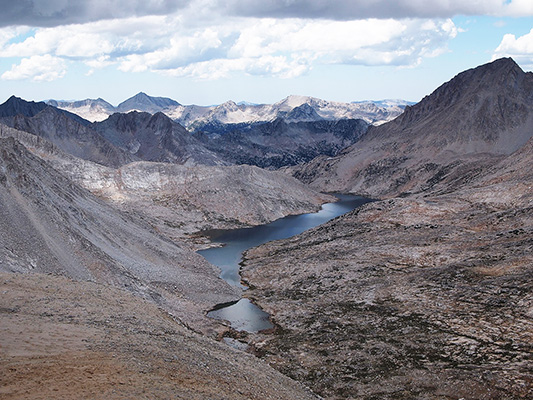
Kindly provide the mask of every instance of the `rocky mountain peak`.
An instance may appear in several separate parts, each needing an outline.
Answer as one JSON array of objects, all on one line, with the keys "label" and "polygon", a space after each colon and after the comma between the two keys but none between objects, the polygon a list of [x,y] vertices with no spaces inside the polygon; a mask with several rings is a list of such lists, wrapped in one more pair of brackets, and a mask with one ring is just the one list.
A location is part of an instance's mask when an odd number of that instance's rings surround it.
[{"label": "rocky mountain peak", "polygon": [[294,108],[282,117],[287,121],[317,121],[323,119],[315,110],[311,105],[307,103],[303,103],[303,104]]},{"label": "rocky mountain peak", "polygon": [[222,109],[227,109],[225,110],[235,111],[239,108],[237,104],[234,101],[230,100],[225,102],[219,106]]},{"label": "rocky mountain peak", "polygon": [[313,98],[307,96],[295,95],[289,95],[289,96],[274,104],[274,107],[282,111],[288,111],[296,107],[298,107],[304,104],[309,104]]},{"label": "rocky mountain peak", "polygon": [[[533,73],[524,73],[512,59],[501,59],[460,73],[450,81],[442,85],[416,105],[406,108],[405,112],[393,121],[370,129],[357,144],[345,150],[335,161],[338,167],[331,172],[332,160],[327,160],[320,166],[311,163],[303,168],[304,172],[297,172],[308,182],[320,182],[320,189],[326,191],[349,191],[381,196],[407,192],[426,191],[438,184],[444,187],[443,178],[453,175],[451,171],[460,175],[459,167],[470,163],[485,162],[514,153],[530,140],[533,130]],[[324,184],[337,185],[334,189]],[[324,172],[313,175],[322,168]]]},{"label": "rocky mountain peak", "polygon": [[42,110],[48,106],[43,102],[35,102],[33,101],[29,102],[13,95],[7,101],[0,105],[0,117],[12,117],[20,114],[28,117],[32,117],[42,111]]},{"label": "rocky mountain peak", "polygon": [[118,112],[125,112],[135,110],[153,113],[160,111],[165,108],[171,107],[175,107],[181,105],[177,102],[169,98],[159,97],[152,97],[143,92],[141,92],[119,104],[116,108]]},{"label": "rocky mountain peak", "polygon": [[96,107],[98,106],[102,107],[107,110],[112,111],[114,110],[114,108],[110,103],[100,97],[96,99],[88,99],[80,101],[79,103],[75,102],[72,104],[75,106],[80,106],[84,105],[92,107]]},{"label": "rocky mountain peak", "polygon": [[4,123],[10,125],[13,123],[8,120],[13,120],[14,117],[22,117],[33,118],[45,110],[49,109],[47,113],[61,114],[80,124],[85,126],[89,125],[90,122],[77,115],[55,107],[44,102],[27,101],[12,95],[7,101],[0,106],[0,118],[4,119]]},{"label": "rocky mountain peak", "polygon": [[[424,98],[417,104],[411,107],[406,107],[405,112],[396,120],[402,127],[408,127],[415,123],[431,120],[446,123],[450,126],[470,126],[472,130],[485,131],[489,135],[496,137],[499,132],[523,122],[528,106],[533,100],[533,74],[524,72],[511,58],[502,58],[487,64],[464,71],[439,87],[432,93]],[[490,122],[489,126],[485,125]]]},{"label": "rocky mountain peak", "polygon": [[106,125],[119,127],[122,131],[135,131],[140,123],[145,123],[150,119],[152,115],[148,113],[144,112],[135,111],[131,111],[127,113],[115,113],[111,115],[105,120],[94,124],[97,128],[100,125]]},{"label": "rocky mountain peak", "polygon": [[156,130],[162,130],[169,131],[171,130],[173,125],[178,125],[178,124],[174,122],[167,116],[163,113],[162,112],[158,112],[151,116],[151,117],[147,125],[150,128]]}]

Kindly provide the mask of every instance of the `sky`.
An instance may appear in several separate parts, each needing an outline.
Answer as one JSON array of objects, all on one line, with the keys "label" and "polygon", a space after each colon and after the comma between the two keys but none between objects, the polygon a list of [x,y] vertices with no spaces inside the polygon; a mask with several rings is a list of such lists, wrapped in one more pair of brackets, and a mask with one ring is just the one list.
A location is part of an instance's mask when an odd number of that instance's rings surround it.
[{"label": "sky", "polygon": [[154,0],[0,0],[0,103],[13,95],[29,100],[77,100],[100,97],[115,105],[141,91],[153,96],[169,97],[183,104],[214,105],[230,100],[257,103],[273,103],[293,94],[345,102],[366,100],[397,99],[417,101],[460,72],[502,57],[511,57],[526,71],[533,71],[533,0]]}]

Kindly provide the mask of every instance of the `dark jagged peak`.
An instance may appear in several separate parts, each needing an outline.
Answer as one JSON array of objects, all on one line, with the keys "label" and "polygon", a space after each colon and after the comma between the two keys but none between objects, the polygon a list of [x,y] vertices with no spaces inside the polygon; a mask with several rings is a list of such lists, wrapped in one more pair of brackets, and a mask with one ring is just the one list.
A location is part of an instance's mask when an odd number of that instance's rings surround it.
[{"label": "dark jagged peak", "polygon": [[524,72],[511,58],[504,58],[463,72],[442,85],[416,105],[406,108],[405,112],[395,120],[372,131],[372,135],[382,139],[395,137],[403,141],[417,137],[429,146],[440,149],[451,149],[455,152],[486,152],[498,154],[510,154],[524,144],[530,137],[528,126],[533,124],[533,74]]},{"label": "dark jagged peak", "polygon": [[152,116],[152,114],[145,112],[135,111],[131,111],[127,113],[115,113],[109,116],[106,120],[99,122],[95,122],[92,126],[110,126],[114,125],[123,129],[135,130],[138,123],[145,124]]},{"label": "dark jagged peak", "polygon": [[7,101],[0,105],[0,117],[13,117],[17,115],[23,115],[27,117],[32,117],[40,112],[48,106],[43,102],[27,101],[21,98],[17,97],[13,95]]},{"label": "dark jagged peak", "polygon": [[158,112],[153,115],[145,112],[132,111],[126,114],[117,113],[111,116],[107,120],[93,124],[94,128],[104,137],[115,145],[143,160],[147,161],[168,162],[182,164],[191,159],[194,163],[212,165],[221,163],[217,155],[209,151],[182,126],[172,120],[162,112]]},{"label": "dark jagged peak", "polygon": [[132,111],[127,113],[114,113],[105,120],[100,122],[93,123],[93,128],[113,144],[124,149],[130,149],[129,143],[139,130],[146,126],[146,125],[153,115],[146,112]]},{"label": "dark jagged peak", "polygon": [[163,110],[170,107],[175,107],[181,105],[177,102],[169,98],[161,97],[152,97],[143,92],[141,92],[119,104],[116,108],[118,112],[125,112],[133,110],[148,112],[152,114]]},{"label": "dark jagged peak", "polygon": [[[141,132],[145,135],[149,132],[153,135],[170,134],[173,130],[190,136],[187,130],[179,124],[171,120],[168,116],[161,112],[152,114],[146,112],[132,111],[127,113],[116,113],[112,115],[107,119],[101,122],[92,124],[96,130],[115,144],[124,147],[126,143]],[[124,141],[125,136],[130,139]]]},{"label": "dark jagged peak", "polygon": [[150,127],[153,129],[171,129],[173,125],[179,125],[171,120],[168,116],[161,112],[158,112],[151,116],[151,117],[149,121],[148,122],[148,127]]},{"label": "dark jagged peak", "polygon": [[17,116],[22,116],[30,118],[35,116],[47,108],[53,108],[58,112],[63,114],[69,118],[85,126],[89,125],[90,122],[77,115],[64,110],[62,110],[52,105],[42,102],[27,101],[15,96],[11,96],[7,101],[0,106],[0,118],[4,118],[4,122],[11,123],[5,119],[11,119]]}]

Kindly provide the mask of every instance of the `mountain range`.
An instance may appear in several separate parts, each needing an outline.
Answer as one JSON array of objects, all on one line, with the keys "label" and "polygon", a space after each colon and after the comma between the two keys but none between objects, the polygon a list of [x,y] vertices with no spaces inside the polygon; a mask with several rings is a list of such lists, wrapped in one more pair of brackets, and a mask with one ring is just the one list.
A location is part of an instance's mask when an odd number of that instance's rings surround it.
[{"label": "mountain range", "polygon": [[254,104],[243,102],[238,104],[232,101],[228,101],[222,104],[214,106],[182,105],[173,99],[162,97],[153,97],[141,92],[119,104],[116,108],[101,98],[76,101],[67,101],[47,100],[46,103],[76,114],[91,122],[102,121],[116,112],[125,113],[132,111],[148,112],[152,114],[162,112],[178,123],[193,130],[204,125],[215,124],[231,124],[267,122],[280,118],[285,119],[289,122],[347,119],[361,119],[370,124],[380,124],[393,119],[401,113],[406,106],[414,103],[400,100],[364,101],[349,103],[336,102],[323,100],[307,96],[290,96],[274,104]]},{"label": "mountain range", "polygon": [[[144,111],[115,112],[102,121],[92,123],[76,115],[46,103],[28,102],[14,96],[0,106],[0,121],[9,126],[47,139],[66,152],[84,159],[112,167],[117,167],[133,161],[149,161],[193,165],[216,165],[247,164],[272,169],[309,161],[319,155],[335,156],[341,149],[356,142],[366,131],[369,125],[361,119],[328,120],[316,117],[317,113],[307,103],[280,114],[284,115],[271,121],[235,124],[216,122],[201,124],[197,121],[193,133],[161,111],[154,114]],[[126,106],[136,104],[141,108],[153,111],[174,104],[170,99],[154,98],[142,94],[125,102]]]}]

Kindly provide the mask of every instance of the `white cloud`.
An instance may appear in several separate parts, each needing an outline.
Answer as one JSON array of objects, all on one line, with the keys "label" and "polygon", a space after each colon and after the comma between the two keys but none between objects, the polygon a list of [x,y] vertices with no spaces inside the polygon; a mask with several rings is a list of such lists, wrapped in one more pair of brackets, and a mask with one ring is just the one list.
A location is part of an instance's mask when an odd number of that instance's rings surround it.
[{"label": "white cloud", "polygon": [[32,57],[48,55],[56,59],[75,60],[81,61],[93,70],[113,66],[124,72],[138,72],[151,71],[168,75],[191,76],[203,79],[227,76],[233,72],[261,75],[292,77],[304,74],[318,64],[347,64],[413,66],[418,64],[422,58],[435,56],[447,50],[447,42],[457,35],[457,28],[450,19],[363,19],[348,21],[290,18],[283,19],[207,16],[203,14],[218,0],[195,0],[183,13],[167,16],[146,16],[36,29],[32,35],[19,42],[10,43],[12,36],[7,35],[4,43],[0,42],[0,57]]},{"label": "white cloud", "polygon": [[94,69],[99,69],[107,67],[115,64],[115,62],[111,61],[109,56],[107,55],[103,55],[96,58],[85,61],[85,64]]},{"label": "white cloud", "polygon": [[66,64],[64,60],[50,55],[37,55],[29,58],[25,58],[21,60],[20,64],[12,66],[11,70],[7,71],[2,74],[1,78],[5,80],[31,80],[37,82],[49,82],[63,77],[66,72]]},{"label": "white cloud", "polygon": [[258,75],[297,76],[306,72],[316,64],[347,64],[412,66],[418,64],[422,57],[431,57],[446,50],[447,41],[457,35],[457,29],[451,20],[365,20],[349,22],[289,19],[278,20],[270,19],[238,19],[197,32],[182,32],[171,39],[165,48],[143,54],[130,54],[118,60],[122,71],[138,72],[150,70],[173,75],[215,78],[228,75],[233,71]]},{"label": "white cloud", "polygon": [[59,56],[82,58],[88,58],[111,53],[116,47],[110,43],[110,41],[97,34],[89,33],[82,33],[64,37],[58,42],[54,53]]},{"label": "white cloud", "polygon": [[3,47],[13,39],[30,31],[30,28],[26,27],[6,27],[8,28],[4,28],[0,29],[0,48],[2,48]]},{"label": "white cloud", "polygon": [[77,58],[88,58],[112,52],[116,47],[111,43],[117,39],[108,33],[91,32],[91,26],[74,25],[68,27],[50,28],[38,29],[34,35],[27,38],[24,41],[5,45],[0,50],[0,57],[29,57],[35,55],[54,54],[58,56]]},{"label": "white cloud", "polygon": [[123,71],[131,71],[135,72],[142,71],[149,69],[166,69],[180,67],[192,62],[203,61],[213,57],[212,51],[218,51],[222,47],[221,34],[213,29],[209,28],[207,29],[187,34],[186,32],[177,34],[170,38],[168,45],[163,48],[143,54],[133,54],[123,57],[120,68]]},{"label": "white cloud", "polygon": [[271,56],[267,55],[262,57],[252,58],[222,59],[218,59],[194,63],[178,68],[158,71],[169,76],[188,76],[203,80],[212,80],[226,77],[235,72],[246,73],[250,75],[268,75],[283,78],[291,78],[299,76],[306,72],[309,67],[306,63],[299,63],[298,60],[290,60],[283,56]]},{"label": "white cloud", "polygon": [[518,64],[527,69],[533,69],[533,28],[529,33],[517,38],[514,34],[506,34],[499,45],[494,52],[492,60],[503,57],[512,57]]}]

